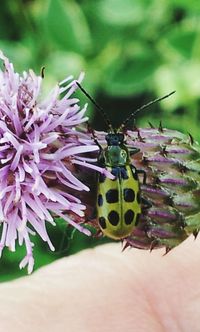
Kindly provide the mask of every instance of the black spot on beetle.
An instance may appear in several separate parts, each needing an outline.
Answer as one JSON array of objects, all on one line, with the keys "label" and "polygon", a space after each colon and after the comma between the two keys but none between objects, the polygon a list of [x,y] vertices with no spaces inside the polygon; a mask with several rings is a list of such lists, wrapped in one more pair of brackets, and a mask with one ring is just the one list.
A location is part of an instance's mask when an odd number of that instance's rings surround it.
[{"label": "black spot on beetle", "polygon": [[119,222],[119,216],[118,212],[117,212],[113,210],[109,212],[108,217],[109,222],[114,226],[118,226],[117,225]]},{"label": "black spot on beetle", "polygon": [[133,202],[135,199],[135,193],[133,189],[129,188],[125,188],[123,192],[124,196],[124,200],[127,202]]},{"label": "black spot on beetle", "polygon": [[99,207],[103,205],[103,197],[100,193],[98,196],[97,202],[98,200],[98,205]]},{"label": "black spot on beetle", "polygon": [[130,225],[133,221],[135,215],[134,211],[133,211],[129,209],[129,210],[126,211],[124,215],[124,218],[126,225]]},{"label": "black spot on beetle", "polygon": [[106,227],[106,221],[104,217],[99,217],[99,223],[102,229],[105,229]]},{"label": "black spot on beetle", "polygon": [[107,191],[106,194],[106,199],[107,203],[117,203],[119,200],[119,193],[117,189],[111,189]]}]

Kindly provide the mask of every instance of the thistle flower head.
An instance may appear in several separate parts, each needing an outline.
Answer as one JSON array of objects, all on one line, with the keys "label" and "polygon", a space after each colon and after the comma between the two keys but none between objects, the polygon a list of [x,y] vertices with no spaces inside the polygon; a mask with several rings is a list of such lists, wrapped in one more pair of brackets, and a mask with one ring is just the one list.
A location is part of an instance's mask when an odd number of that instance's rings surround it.
[{"label": "thistle flower head", "polygon": [[[88,234],[90,232],[69,216],[75,215],[77,219],[84,216],[85,207],[75,193],[83,190],[88,191],[88,187],[77,178],[74,172],[76,162],[85,166],[90,166],[84,158],[84,153],[97,150],[97,146],[90,144],[84,145],[79,134],[74,127],[88,120],[85,115],[86,105],[82,110],[78,105],[78,99],[71,97],[76,88],[73,79],[69,77],[55,87],[46,99],[41,99],[41,92],[42,78],[38,76],[31,70],[20,75],[14,71],[13,66],[1,52],[0,59],[3,60],[4,69],[0,71],[0,221],[1,225],[0,254],[5,246],[14,252],[17,239],[20,245],[24,244],[27,252],[26,256],[20,264],[21,268],[28,265],[28,273],[32,271],[34,262],[30,234],[38,233],[42,239],[47,242],[51,250],[55,250],[46,231],[46,222],[54,224],[53,215],[59,216],[84,233]],[[78,80],[82,80],[83,76],[81,74]]]},{"label": "thistle flower head", "polygon": [[[146,184],[142,184],[142,178],[139,179],[140,183],[142,212],[139,222],[132,233],[124,240],[126,248],[127,246],[143,249],[149,249],[165,247],[167,252],[172,248],[179,244],[184,240],[192,233],[196,236],[200,228],[200,148],[198,143],[194,141],[191,135],[185,135],[177,131],[163,128],[161,126],[158,128],[136,128],[127,131],[127,145],[129,149],[137,148],[140,152],[131,155],[131,162],[136,168],[145,171],[147,179]],[[101,133],[95,132],[101,144],[106,144],[105,139],[105,133]]]}]

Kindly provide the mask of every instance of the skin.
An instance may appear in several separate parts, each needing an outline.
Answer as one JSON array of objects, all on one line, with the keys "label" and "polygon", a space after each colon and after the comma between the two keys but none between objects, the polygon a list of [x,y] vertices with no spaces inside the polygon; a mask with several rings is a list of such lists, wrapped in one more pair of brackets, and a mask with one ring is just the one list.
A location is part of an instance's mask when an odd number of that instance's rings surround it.
[{"label": "skin", "polygon": [[175,332],[185,331],[200,332],[200,237],[196,241],[191,237],[163,257],[164,250],[156,250],[151,253],[135,249],[127,250],[122,253],[120,243],[110,244],[83,251],[78,254],[60,260],[45,267],[26,277],[0,285],[0,322],[2,331],[16,332],[43,331],[95,332],[120,331]]}]

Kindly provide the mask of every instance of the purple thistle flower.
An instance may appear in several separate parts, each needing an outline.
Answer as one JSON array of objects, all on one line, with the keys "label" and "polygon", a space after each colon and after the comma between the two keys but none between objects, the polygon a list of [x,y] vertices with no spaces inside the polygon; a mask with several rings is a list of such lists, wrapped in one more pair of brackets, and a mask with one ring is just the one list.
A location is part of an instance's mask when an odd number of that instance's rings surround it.
[{"label": "purple thistle flower", "polygon": [[[1,51],[0,56],[4,64],[4,70],[0,72],[0,219],[1,223],[0,256],[5,245],[12,251],[15,251],[16,240],[20,245],[25,244],[27,254],[20,264],[20,269],[28,265],[28,273],[31,273],[34,264],[31,235],[38,233],[43,240],[48,243],[50,249],[55,250],[46,231],[46,221],[55,226],[53,215],[62,217],[67,222],[85,234],[91,234],[88,230],[72,219],[71,214],[77,216],[77,220],[84,216],[85,205],[82,204],[80,199],[75,196],[76,191],[89,191],[89,188],[76,177],[74,164],[95,168],[83,154],[99,149],[93,142],[85,143],[75,126],[87,121],[85,114],[86,106],[81,110],[77,103],[80,101],[76,98],[72,98],[72,94],[77,88],[70,76],[55,87],[45,100],[40,100],[40,95],[42,79],[31,70],[20,75],[14,71],[13,66]],[[82,73],[77,81],[82,82]]]}]

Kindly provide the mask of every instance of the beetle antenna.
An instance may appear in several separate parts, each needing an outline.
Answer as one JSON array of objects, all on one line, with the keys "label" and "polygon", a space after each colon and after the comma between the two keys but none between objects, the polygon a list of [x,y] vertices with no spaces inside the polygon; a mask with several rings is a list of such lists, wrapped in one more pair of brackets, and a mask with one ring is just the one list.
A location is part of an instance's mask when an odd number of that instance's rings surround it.
[{"label": "beetle antenna", "polygon": [[152,105],[153,104],[158,102],[169,97],[170,96],[176,92],[174,91],[172,91],[172,92],[162,97],[156,99],[152,101],[151,101],[148,103],[135,110],[134,112],[129,115],[127,119],[123,121],[123,122],[119,128],[119,131],[123,130],[131,119],[139,112]]},{"label": "beetle antenna", "polygon": [[113,128],[111,123],[107,115],[104,111],[102,107],[98,105],[96,101],[91,97],[81,85],[77,80],[76,83],[77,85],[80,89],[93,104],[94,104],[96,108],[99,112],[103,118],[106,124],[111,131],[113,131]]}]

